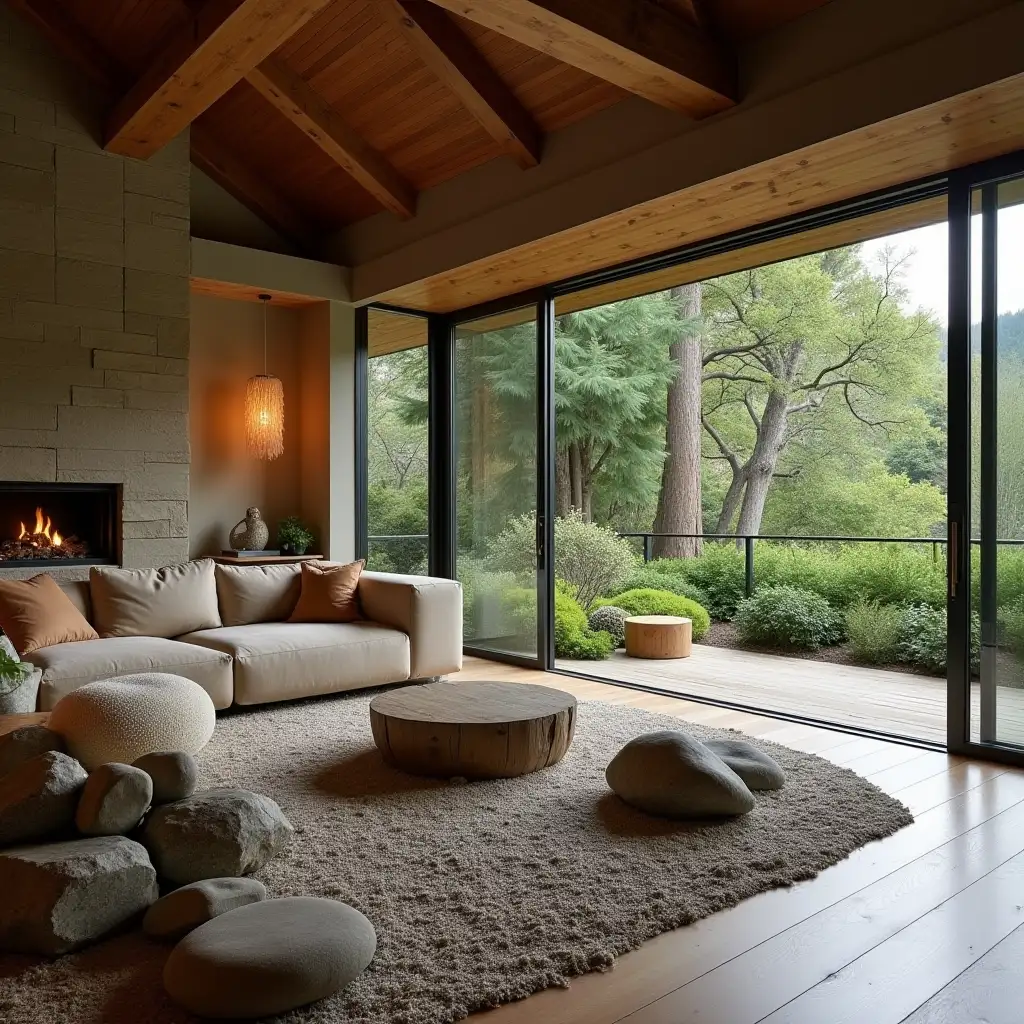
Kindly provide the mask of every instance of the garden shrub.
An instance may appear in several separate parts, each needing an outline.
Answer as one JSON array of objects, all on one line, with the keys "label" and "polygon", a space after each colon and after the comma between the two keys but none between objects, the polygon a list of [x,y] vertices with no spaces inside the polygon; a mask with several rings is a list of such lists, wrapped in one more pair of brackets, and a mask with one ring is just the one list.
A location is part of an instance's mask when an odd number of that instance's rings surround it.
[{"label": "garden shrub", "polygon": [[[513,573],[491,571],[481,560],[460,556],[458,560],[458,576],[463,589],[463,623],[466,639],[484,636],[512,635],[520,631],[520,625],[511,621],[501,622],[508,619],[509,607],[506,596],[509,592],[520,589],[520,582]],[[536,596],[534,590],[522,591],[532,594],[534,622],[536,614]]]},{"label": "garden shrub", "polygon": [[[554,636],[556,657],[586,660],[600,660],[610,657],[615,648],[615,641],[608,632],[590,630],[586,613],[572,596],[571,590],[563,581],[557,580],[555,594],[555,621]],[[511,588],[504,594],[504,603],[510,621],[516,623],[516,632],[525,635],[533,635],[536,627],[537,594],[532,588]]]},{"label": "garden shrub", "polygon": [[847,608],[845,617],[847,640],[854,658],[861,662],[878,665],[890,665],[900,660],[900,639],[907,613],[904,607],[860,599]]},{"label": "garden shrub", "polygon": [[628,613],[620,607],[610,605],[601,607],[591,613],[588,619],[589,629],[596,631],[603,631],[611,635],[617,648],[623,647],[625,640],[625,630],[624,621]]},{"label": "garden shrub", "polygon": [[999,610],[999,618],[1002,628],[1002,640],[1018,658],[1024,659],[1024,600],[1020,600]]},{"label": "garden shrub", "polygon": [[690,599],[707,608],[709,598],[701,587],[682,578],[680,574],[661,568],[662,562],[656,561],[636,568],[619,586],[617,590],[624,591],[638,589],[653,589],[667,591]]},{"label": "garden shrub", "polygon": [[[622,589],[623,582],[637,565],[637,559],[628,541],[620,537],[611,529],[584,521],[580,510],[572,510],[568,516],[555,519],[555,576],[569,587],[573,597],[585,608],[598,596]],[[520,575],[536,572],[536,523],[533,513],[511,519],[503,532],[494,540],[489,553],[489,562],[494,570],[509,571]]]},{"label": "garden shrub", "polygon": [[708,611],[701,605],[689,599],[664,590],[646,589],[634,589],[617,595],[613,598],[597,600],[594,604],[594,609],[613,605],[622,609],[630,616],[645,615],[668,615],[686,617],[692,619],[692,636],[694,640],[699,640],[705,635],[710,627],[710,617]]},{"label": "garden shrub", "polygon": [[[947,615],[945,610],[933,608],[927,605],[914,605],[907,609],[899,640],[899,650],[900,660],[939,675],[945,673],[947,661]],[[976,613],[971,614],[971,670],[976,673],[980,667],[980,619]]]},{"label": "garden shrub", "polygon": [[738,605],[745,597],[745,572],[743,551],[737,549],[733,542],[722,544],[705,543],[702,555],[695,558],[658,560],[650,565],[657,567],[657,571],[668,574],[700,588],[707,600],[700,602],[715,619],[728,621],[734,617]]},{"label": "garden shrub", "polygon": [[749,644],[782,648],[813,650],[837,643],[843,638],[842,619],[823,597],[811,591],[791,586],[763,587],[739,605],[735,619],[741,639]]}]

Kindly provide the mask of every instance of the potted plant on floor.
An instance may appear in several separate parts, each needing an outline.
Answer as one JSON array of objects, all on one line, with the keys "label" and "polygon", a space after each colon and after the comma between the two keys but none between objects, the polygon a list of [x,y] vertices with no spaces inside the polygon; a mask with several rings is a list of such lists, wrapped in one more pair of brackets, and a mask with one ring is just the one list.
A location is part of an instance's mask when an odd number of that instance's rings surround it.
[{"label": "potted plant on floor", "polygon": [[304,555],[313,543],[315,537],[301,522],[297,516],[290,516],[283,519],[279,525],[278,532],[278,545],[282,554],[295,555]]},{"label": "potted plant on floor", "polygon": [[30,664],[21,661],[7,637],[0,637],[0,714],[11,714],[28,713],[36,711],[38,690],[42,671]]}]

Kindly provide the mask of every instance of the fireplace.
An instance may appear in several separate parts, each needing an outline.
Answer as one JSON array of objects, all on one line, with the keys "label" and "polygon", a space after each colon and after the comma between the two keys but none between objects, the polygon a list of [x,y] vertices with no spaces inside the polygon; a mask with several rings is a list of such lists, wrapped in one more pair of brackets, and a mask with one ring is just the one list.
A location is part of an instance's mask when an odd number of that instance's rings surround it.
[{"label": "fireplace", "polygon": [[120,564],[121,531],[120,526],[121,488],[120,484],[10,482],[0,480],[0,568],[71,566]]}]

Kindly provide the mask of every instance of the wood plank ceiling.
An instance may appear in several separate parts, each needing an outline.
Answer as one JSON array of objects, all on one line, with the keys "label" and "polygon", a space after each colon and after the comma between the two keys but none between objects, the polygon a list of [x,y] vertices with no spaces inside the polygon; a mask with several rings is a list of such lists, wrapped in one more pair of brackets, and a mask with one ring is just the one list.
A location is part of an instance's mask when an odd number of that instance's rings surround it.
[{"label": "wood plank ceiling", "polygon": [[706,116],[736,102],[734,45],[798,17],[828,0],[414,0],[8,0],[9,5],[43,30],[60,49],[121,97],[112,107],[106,144],[114,152],[146,157],[191,122],[194,161],[302,250],[314,254],[317,238],[386,209],[401,217],[415,216],[416,194],[494,159],[511,159],[526,170],[543,159],[543,136],[589,116],[633,93],[689,116]]}]

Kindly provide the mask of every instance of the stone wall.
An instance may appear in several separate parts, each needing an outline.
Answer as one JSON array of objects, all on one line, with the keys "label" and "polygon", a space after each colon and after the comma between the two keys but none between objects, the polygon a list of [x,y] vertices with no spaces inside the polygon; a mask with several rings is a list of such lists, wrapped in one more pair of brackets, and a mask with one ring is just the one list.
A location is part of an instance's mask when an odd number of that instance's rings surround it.
[{"label": "stone wall", "polygon": [[189,436],[189,151],[187,134],[147,162],[107,154],[100,147],[103,119],[111,101],[61,60],[45,42],[0,4],[0,479],[123,483],[123,562],[129,566],[158,566],[188,557]]}]

